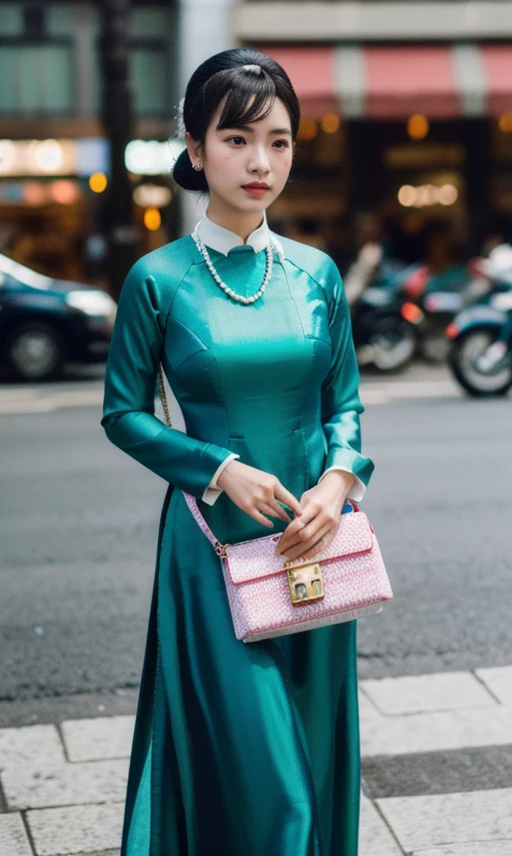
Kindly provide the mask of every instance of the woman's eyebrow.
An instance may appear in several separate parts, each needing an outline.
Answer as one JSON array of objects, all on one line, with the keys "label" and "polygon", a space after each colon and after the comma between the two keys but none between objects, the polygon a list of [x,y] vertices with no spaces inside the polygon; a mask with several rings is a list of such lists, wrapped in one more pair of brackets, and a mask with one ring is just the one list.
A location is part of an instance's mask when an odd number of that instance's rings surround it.
[{"label": "woman's eyebrow", "polygon": [[[232,128],[226,128],[222,130],[241,130],[252,133],[254,132],[254,128],[249,125],[240,124],[242,125],[233,126]],[[279,128],[277,129],[271,129],[268,133],[272,135],[281,135],[283,134],[291,136],[291,131],[287,128]]]}]

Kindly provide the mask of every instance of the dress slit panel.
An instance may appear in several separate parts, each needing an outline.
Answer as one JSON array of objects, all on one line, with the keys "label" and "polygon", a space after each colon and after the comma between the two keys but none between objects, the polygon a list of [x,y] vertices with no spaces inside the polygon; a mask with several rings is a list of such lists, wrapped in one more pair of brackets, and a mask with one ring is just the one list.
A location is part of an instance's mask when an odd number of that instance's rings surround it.
[{"label": "dress slit panel", "polygon": [[[165,854],[179,856],[191,853],[187,841],[186,819],[182,799],[178,764],[172,732],[161,665],[161,653],[159,649],[159,660],[157,669],[155,714],[153,725],[153,756],[151,782],[151,830],[149,856],[161,856]],[[135,850],[133,856],[140,856]]]},{"label": "dress slit panel", "polygon": [[[187,667],[186,654],[180,641],[183,637],[186,620],[178,589],[187,581],[183,579],[180,558],[180,539],[177,533],[183,533],[180,511],[185,502],[182,492],[176,489],[162,533],[162,560],[158,576],[158,607],[157,614],[158,644],[161,657],[159,668],[159,691],[157,699],[158,720],[155,724],[154,736],[158,745],[158,761],[153,764],[153,790],[159,802],[158,817],[154,818],[150,856],[175,856],[198,855],[197,844],[198,825],[194,770],[193,745],[190,739],[184,696],[184,689],[187,679]],[[169,851],[164,845],[168,840],[174,843]]]},{"label": "dress slit panel", "polygon": [[157,545],[157,556],[145,650],[131,752],[124,815],[124,820],[121,850],[121,856],[132,856],[135,852],[130,843],[130,834],[134,819],[137,828],[147,826],[147,851],[138,849],[137,856],[149,856],[149,843],[151,822],[149,794],[143,792],[147,785],[148,769],[151,765],[153,721],[156,702],[155,695],[155,683],[159,644],[157,628],[159,573],[164,526],[172,493],[172,486],[168,487],[161,513]]},{"label": "dress slit panel", "polygon": [[340,841],[344,844],[343,856],[357,856],[358,852],[361,768],[360,747],[360,732],[358,698],[357,653],[357,621],[353,621],[344,626],[350,634],[346,650],[347,661],[353,664],[352,668],[347,669],[340,689],[333,742],[334,773],[332,790],[333,810],[331,815],[332,823],[332,849],[328,852],[330,856],[339,856]]}]

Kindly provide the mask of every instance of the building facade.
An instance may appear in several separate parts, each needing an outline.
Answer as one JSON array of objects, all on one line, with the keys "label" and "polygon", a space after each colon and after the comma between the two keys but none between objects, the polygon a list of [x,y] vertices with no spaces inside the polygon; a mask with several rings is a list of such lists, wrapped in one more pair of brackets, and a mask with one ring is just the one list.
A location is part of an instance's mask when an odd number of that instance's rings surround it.
[{"label": "building facade", "polygon": [[[358,240],[375,232],[375,219],[398,224],[413,237],[426,219],[443,217],[470,251],[477,251],[490,231],[509,228],[512,217],[512,3],[490,0],[351,0],[149,0],[133,1],[126,20],[134,123],[125,162],[133,189],[131,218],[139,236],[138,254],[192,229],[204,204],[176,188],[170,176],[172,162],[183,141],[172,141],[178,104],[192,70],[208,55],[232,46],[251,45],[271,54],[288,70],[301,102],[302,120],[291,182],[269,212],[269,221],[292,236],[337,250],[341,268]],[[104,75],[101,50],[105,7],[117,1],[93,2],[63,0],[0,0],[0,250],[50,275],[101,282],[105,252],[104,195],[110,179],[110,150],[104,119]]]},{"label": "building facade", "polygon": [[469,252],[477,252],[486,236],[495,229],[508,229],[512,216],[512,2],[445,0],[394,0],[371,0],[307,2],[296,0],[247,0],[232,7],[231,28],[235,42],[253,46],[275,57],[288,70],[301,101],[303,116],[297,156],[298,184],[291,184],[274,209],[273,216],[279,220],[301,217],[349,226],[349,233],[358,223],[363,231],[373,213],[390,222],[401,220],[413,231],[427,218],[441,217],[450,222]]},{"label": "building facade", "polygon": [[[102,213],[103,196],[110,178],[110,153],[103,115],[102,39],[104,6],[98,2],[0,2],[0,240],[0,250],[51,275],[74,279],[95,280],[101,271],[104,252]],[[133,108],[133,140],[130,176],[134,192],[132,218],[140,234],[140,251],[177,234],[177,211],[172,199],[172,187],[168,175],[170,152],[165,152],[165,142],[174,131],[177,102],[177,11],[171,2],[152,1],[132,4],[127,22],[130,59],[130,86]],[[159,151],[152,147],[138,144],[156,140],[163,148]],[[154,170],[154,161],[167,164]]]}]

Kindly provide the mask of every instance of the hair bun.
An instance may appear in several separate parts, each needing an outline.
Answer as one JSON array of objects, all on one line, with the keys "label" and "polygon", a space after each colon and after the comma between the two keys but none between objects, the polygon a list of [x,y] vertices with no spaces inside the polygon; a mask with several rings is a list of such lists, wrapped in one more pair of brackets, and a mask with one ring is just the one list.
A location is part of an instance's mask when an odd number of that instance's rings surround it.
[{"label": "hair bun", "polygon": [[172,169],[172,174],[175,181],[179,186],[186,190],[195,191],[208,191],[208,186],[205,175],[203,170],[199,171],[194,171],[187,148],[182,152],[178,157]]}]

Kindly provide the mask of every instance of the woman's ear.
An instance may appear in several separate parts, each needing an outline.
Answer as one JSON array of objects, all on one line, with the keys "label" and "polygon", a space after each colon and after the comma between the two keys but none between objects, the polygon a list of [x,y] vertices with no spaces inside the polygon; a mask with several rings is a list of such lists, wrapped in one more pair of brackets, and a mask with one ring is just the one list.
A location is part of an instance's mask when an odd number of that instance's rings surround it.
[{"label": "woman's ear", "polygon": [[190,159],[193,165],[198,165],[202,170],[202,149],[201,142],[194,140],[191,136],[190,132],[187,131],[185,137]]}]

